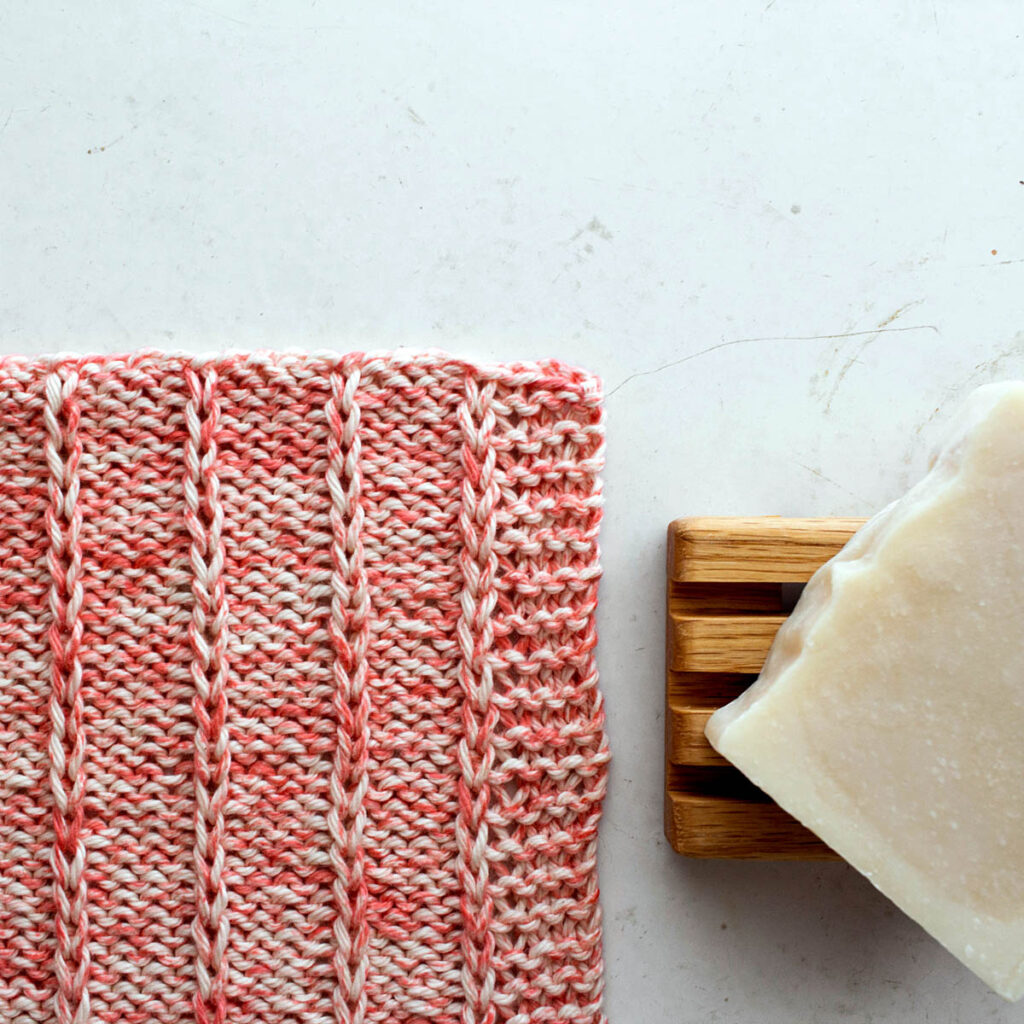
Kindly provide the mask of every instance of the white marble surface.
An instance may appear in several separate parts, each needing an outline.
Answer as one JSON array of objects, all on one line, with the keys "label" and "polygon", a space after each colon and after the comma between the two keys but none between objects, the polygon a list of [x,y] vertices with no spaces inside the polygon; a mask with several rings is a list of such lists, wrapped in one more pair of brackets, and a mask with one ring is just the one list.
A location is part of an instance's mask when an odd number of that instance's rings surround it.
[{"label": "white marble surface", "polygon": [[559,355],[599,371],[607,381],[609,441],[600,660],[615,759],[602,843],[609,1014],[614,1022],[756,1024],[838,1021],[1018,1021],[1024,1012],[1001,1002],[846,866],[684,862],[661,839],[663,536],[667,521],[685,513],[869,514],[918,477],[944,415],[975,383],[1024,375],[1024,141],[1019,73],[1024,16],[1010,0],[708,3],[417,0],[404,3],[76,0],[11,0],[0,17],[0,351],[119,350],[137,346],[436,346],[485,358]]}]

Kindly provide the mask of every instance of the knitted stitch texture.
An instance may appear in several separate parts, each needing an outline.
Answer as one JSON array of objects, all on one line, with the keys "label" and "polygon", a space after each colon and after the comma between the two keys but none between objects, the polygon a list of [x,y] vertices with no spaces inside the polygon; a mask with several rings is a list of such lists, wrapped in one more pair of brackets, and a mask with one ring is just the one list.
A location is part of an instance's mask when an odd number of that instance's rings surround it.
[{"label": "knitted stitch texture", "polygon": [[594,657],[603,425],[597,380],[556,363],[479,367],[442,356],[228,356],[211,360],[145,352],[127,357],[0,359],[0,1022],[246,1024],[292,1022],[479,1024],[601,1021],[602,959],[595,854],[608,757]]}]

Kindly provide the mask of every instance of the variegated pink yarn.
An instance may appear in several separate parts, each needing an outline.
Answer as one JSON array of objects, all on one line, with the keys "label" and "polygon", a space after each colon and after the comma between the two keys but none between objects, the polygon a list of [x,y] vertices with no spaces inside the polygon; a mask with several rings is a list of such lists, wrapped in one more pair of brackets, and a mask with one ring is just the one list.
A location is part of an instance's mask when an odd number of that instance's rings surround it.
[{"label": "variegated pink yarn", "polygon": [[228,356],[209,360],[145,352],[124,358],[0,359],[0,1022],[238,1024],[279,1022],[484,1023],[601,1022],[602,960],[595,854],[608,755],[594,658],[603,430],[598,382],[557,363],[480,367],[442,356]]}]

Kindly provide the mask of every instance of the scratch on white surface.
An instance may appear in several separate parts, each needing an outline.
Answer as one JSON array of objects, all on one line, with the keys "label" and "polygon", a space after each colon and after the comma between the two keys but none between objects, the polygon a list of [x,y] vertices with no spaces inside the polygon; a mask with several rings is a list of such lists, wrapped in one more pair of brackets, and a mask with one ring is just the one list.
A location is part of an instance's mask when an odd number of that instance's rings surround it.
[{"label": "scratch on white surface", "polygon": [[584,179],[592,182],[605,185],[609,184],[620,189],[629,190],[640,190],[655,193],[660,192],[664,190],[648,185],[640,185],[629,182],[609,182],[604,179],[588,175]]},{"label": "scratch on white surface", "polygon": [[108,142],[101,145],[92,147],[86,150],[88,155],[97,154],[104,152],[123,140],[124,136],[123,134]]},{"label": "scratch on white surface", "polygon": [[121,320],[110,305],[103,304],[101,311],[107,314],[112,322],[121,333],[127,341],[132,342],[132,336],[129,330]]},{"label": "scratch on white surface", "polygon": [[868,500],[822,472],[821,470],[815,467],[804,464],[798,460],[794,459],[793,463],[805,470],[812,475],[831,485],[846,494],[856,499],[865,507],[869,507],[871,504]]},{"label": "scratch on white surface", "polygon": [[894,322],[908,310],[917,307],[923,303],[925,299],[919,299],[907,303],[897,309],[891,314],[885,318],[878,324],[878,328],[883,328],[888,326]]},{"label": "scratch on white surface", "polygon": [[850,370],[868,348],[877,341],[880,334],[906,311],[921,304],[924,300],[920,299],[905,304],[881,321],[875,331],[867,332],[869,336],[857,348],[853,355],[849,357],[840,370],[836,377],[832,388],[828,396],[824,410],[827,414],[830,410],[832,402]]},{"label": "scratch on white surface", "polygon": [[911,326],[808,336],[774,336],[736,339],[725,341],[663,364],[654,368],[634,372],[626,377],[605,394],[607,399],[637,378],[654,375],[666,370],[725,348],[740,345],[789,341],[812,341],[869,336],[873,338],[884,333],[899,333],[924,330],[930,330],[939,335],[939,327],[931,324]]}]

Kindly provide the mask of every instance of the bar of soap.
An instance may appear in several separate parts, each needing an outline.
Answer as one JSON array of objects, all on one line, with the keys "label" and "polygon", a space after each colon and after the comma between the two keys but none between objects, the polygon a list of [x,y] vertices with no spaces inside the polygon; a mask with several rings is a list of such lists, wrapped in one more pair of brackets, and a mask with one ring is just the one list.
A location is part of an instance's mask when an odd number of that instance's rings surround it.
[{"label": "bar of soap", "polygon": [[837,556],[818,570],[778,634],[759,679],[744,695],[711,716],[705,734],[718,751],[863,874],[1003,997],[1016,1001],[1024,992],[1024,382],[983,386],[971,395],[927,476],[904,496],[869,521]]}]

